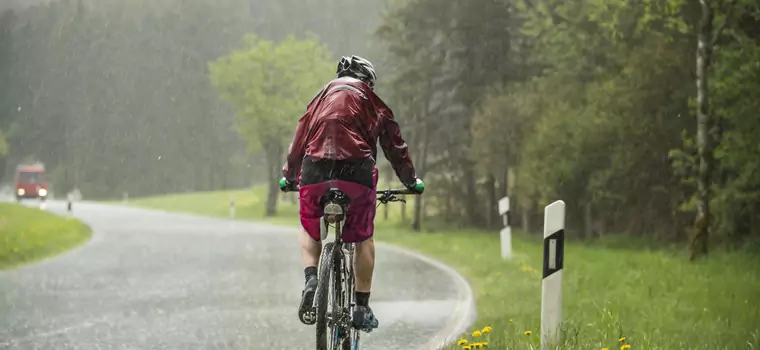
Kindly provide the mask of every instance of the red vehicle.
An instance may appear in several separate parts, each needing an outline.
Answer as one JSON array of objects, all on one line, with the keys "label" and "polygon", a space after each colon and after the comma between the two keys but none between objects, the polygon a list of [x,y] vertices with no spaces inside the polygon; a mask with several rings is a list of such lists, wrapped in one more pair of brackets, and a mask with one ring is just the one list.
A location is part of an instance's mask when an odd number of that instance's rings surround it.
[{"label": "red vehicle", "polygon": [[44,165],[40,164],[34,164],[32,165],[19,165],[16,170],[15,181],[16,182],[15,191],[16,197],[18,201],[24,198],[38,198],[45,200],[48,194],[48,184],[44,181],[45,173]]}]

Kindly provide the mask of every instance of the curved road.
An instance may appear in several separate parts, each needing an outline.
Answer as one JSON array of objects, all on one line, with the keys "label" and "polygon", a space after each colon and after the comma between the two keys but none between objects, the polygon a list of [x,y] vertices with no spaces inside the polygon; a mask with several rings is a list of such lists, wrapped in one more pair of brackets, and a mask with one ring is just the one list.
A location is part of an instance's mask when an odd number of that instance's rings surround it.
[{"label": "curved road", "polygon": [[[14,270],[0,272],[0,349],[314,349],[314,327],[300,324],[296,315],[303,277],[294,229],[247,222],[238,222],[91,203],[74,203],[74,215],[91,225],[95,233],[90,242],[68,253]],[[371,303],[380,321],[380,329],[363,337],[363,349],[434,349],[442,340],[470,325],[474,315],[471,291],[462,278],[446,267],[413,254],[384,246],[378,248],[373,293]],[[52,201],[46,209],[65,215],[64,203]]]}]

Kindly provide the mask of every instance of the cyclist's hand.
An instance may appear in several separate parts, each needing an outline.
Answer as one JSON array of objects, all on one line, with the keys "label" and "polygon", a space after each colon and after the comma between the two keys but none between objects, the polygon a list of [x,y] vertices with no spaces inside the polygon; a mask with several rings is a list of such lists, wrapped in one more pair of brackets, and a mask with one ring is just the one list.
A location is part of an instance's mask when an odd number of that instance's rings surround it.
[{"label": "cyclist's hand", "polygon": [[416,178],[414,183],[410,184],[407,185],[407,188],[419,194],[421,194],[424,192],[425,186],[424,182],[420,179]]},{"label": "cyclist's hand", "polygon": [[279,184],[280,189],[282,192],[286,192],[289,190],[295,189],[294,188],[294,184],[288,181],[287,181],[284,177],[280,179]]}]

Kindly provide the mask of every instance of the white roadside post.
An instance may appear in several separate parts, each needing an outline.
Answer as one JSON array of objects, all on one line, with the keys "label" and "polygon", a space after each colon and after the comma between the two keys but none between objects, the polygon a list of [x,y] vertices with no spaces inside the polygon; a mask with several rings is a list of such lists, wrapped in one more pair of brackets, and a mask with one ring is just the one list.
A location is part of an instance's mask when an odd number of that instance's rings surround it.
[{"label": "white roadside post", "polygon": [[560,328],[562,317],[562,275],[564,255],[565,202],[558,200],[545,207],[544,216],[544,240],[541,321],[541,350],[555,349],[560,342]]},{"label": "white roadside post", "polygon": [[504,228],[500,232],[501,250],[501,254],[502,258],[508,259],[512,257],[511,236],[511,228],[509,225],[509,214],[510,204],[509,197],[505,197],[499,200],[498,205],[499,214],[502,215],[503,219]]},{"label": "white roadside post", "polygon": [[230,204],[229,211],[230,219],[235,219],[235,200],[234,195],[230,195]]}]

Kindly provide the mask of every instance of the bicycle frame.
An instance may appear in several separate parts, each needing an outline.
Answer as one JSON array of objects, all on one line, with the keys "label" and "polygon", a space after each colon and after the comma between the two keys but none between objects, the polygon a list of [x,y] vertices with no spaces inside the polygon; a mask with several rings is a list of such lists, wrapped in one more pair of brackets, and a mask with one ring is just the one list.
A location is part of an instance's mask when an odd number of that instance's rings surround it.
[{"label": "bicycle frame", "polygon": [[[334,226],[333,233],[332,249],[323,249],[321,255],[332,254],[332,263],[327,266],[319,266],[318,269],[331,268],[329,281],[321,281],[317,283],[328,283],[328,305],[326,310],[327,326],[332,332],[327,336],[331,337],[330,349],[358,349],[359,333],[353,326],[352,311],[355,306],[354,280],[355,276],[354,272],[355,244],[343,242],[342,237],[342,228],[349,205],[349,201],[341,191],[331,188],[326,195],[326,200],[323,206],[324,214],[321,225],[326,225],[325,229]],[[325,289],[318,288],[315,300],[321,297],[318,292]],[[326,261],[324,256],[320,256],[320,261]]]},{"label": "bicycle frame", "polygon": [[[353,311],[356,305],[355,296],[355,275],[354,271],[355,251],[356,247],[354,243],[347,243],[342,241],[342,227],[349,207],[350,201],[343,192],[336,188],[330,188],[323,198],[323,216],[320,224],[325,226],[320,228],[326,230],[333,226],[333,241],[324,244],[319,260],[318,273],[318,285],[314,299],[315,303],[314,307],[317,317],[317,341],[318,349],[323,349],[327,346],[326,336],[330,337],[330,350],[357,350],[360,336],[360,330],[354,326]],[[409,190],[383,190],[378,192],[377,201],[383,204],[395,201],[406,202],[395,195],[418,194]],[[330,235],[328,230],[328,236],[322,235],[322,241]],[[298,187],[285,190],[297,191]],[[325,331],[318,328],[324,325]],[[319,309],[321,304],[325,310]],[[323,296],[328,300],[322,301]],[[325,335],[327,330],[332,331]]]}]

